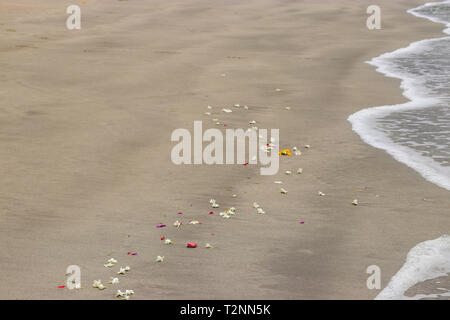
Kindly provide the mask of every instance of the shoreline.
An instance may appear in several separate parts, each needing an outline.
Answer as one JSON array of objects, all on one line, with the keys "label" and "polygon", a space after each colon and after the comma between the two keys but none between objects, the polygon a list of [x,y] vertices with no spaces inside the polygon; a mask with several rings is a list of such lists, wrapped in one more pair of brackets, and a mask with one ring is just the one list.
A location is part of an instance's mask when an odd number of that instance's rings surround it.
[{"label": "shoreline", "polygon": [[[365,29],[365,9],[370,2],[283,2],[284,6],[267,0],[245,2],[218,1],[213,7],[206,1],[194,1],[188,5],[156,1],[146,4],[126,2],[88,4],[81,33],[70,33],[60,28],[60,16],[42,14],[40,18],[48,23],[33,32],[35,17],[23,17],[15,24],[13,14],[2,27],[5,36],[0,42],[0,63],[5,65],[4,107],[5,125],[0,134],[2,149],[11,151],[0,159],[6,172],[0,192],[2,249],[7,259],[0,262],[3,269],[1,297],[5,299],[114,299],[115,288],[99,292],[90,286],[94,278],[106,282],[114,273],[103,265],[110,256],[131,267],[131,272],[122,278],[120,288],[134,289],[136,299],[373,299],[379,292],[366,289],[367,267],[374,264],[381,266],[383,288],[403,264],[407,252],[418,243],[445,234],[450,218],[444,215],[450,204],[446,191],[433,185],[389,155],[364,143],[351,129],[347,116],[367,106],[404,102],[398,80],[386,78],[363,61],[433,34],[440,26],[407,14],[406,9],[422,1],[382,1],[384,29],[378,32]],[[280,148],[310,144],[313,148],[303,151],[301,158],[281,158],[279,175],[260,177],[256,166],[174,166],[170,161],[170,133],[176,128],[191,128],[194,120],[205,120],[206,105],[212,105],[218,118],[233,127],[247,128],[248,120],[256,120],[264,128],[280,128]],[[81,266],[83,290],[71,291],[56,288],[65,280],[64,272],[71,263]],[[216,199],[223,209],[234,205],[239,211],[229,220],[208,213],[210,197]],[[171,225],[183,211],[183,220],[198,219],[203,225],[185,225],[179,230]],[[237,103],[251,107],[225,116],[219,110]],[[303,167],[303,175],[286,176],[283,171]],[[259,202],[267,214],[258,216],[250,204]],[[283,180],[288,195],[281,195],[274,180]],[[72,1],[53,1],[54,13]],[[162,235],[175,241],[175,246],[166,246],[159,241]],[[203,246],[193,250],[183,247],[190,240]],[[156,255],[166,256],[164,264],[154,262]],[[349,204],[354,198],[361,200],[357,208]],[[211,242],[216,248],[203,249],[205,242]],[[169,226],[162,231],[154,226],[163,223]]]},{"label": "shoreline", "polygon": [[[427,44],[441,41],[449,37],[444,37],[440,38],[435,38],[425,39],[411,43],[406,47],[398,49],[394,51],[385,53],[370,60],[367,63],[375,67],[377,71],[388,77],[402,80],[400,86],[404,96],[409,102],[395,105],[376,106],[359,111],[349,116],[348,120],[352,123],[352,128],[365,142],[374,147],[384,150],[388,153],[395,159],[400,162],[415,170],[427,180],[445,189],[450,190],[450,171],[429,158],[425,158],[410,149],[392,141],[380,130],[376,126],[374,119],[378,119],[386,116],[394,112],[418,109],[423,109],[435,106],[441,101],[437,98],[414,93],[419,90],[416,78],[408,77],[392,67],[389,63],[389,58],[418,50]],[[420,14],[414,11],[441,2],[432,2],[425,5],[410,9],[407,12],[417,17],[429,20],[436,23],[445,25],[444,34],[450,34],[450,30],[447,23],[441,20],[435,18]]]}]

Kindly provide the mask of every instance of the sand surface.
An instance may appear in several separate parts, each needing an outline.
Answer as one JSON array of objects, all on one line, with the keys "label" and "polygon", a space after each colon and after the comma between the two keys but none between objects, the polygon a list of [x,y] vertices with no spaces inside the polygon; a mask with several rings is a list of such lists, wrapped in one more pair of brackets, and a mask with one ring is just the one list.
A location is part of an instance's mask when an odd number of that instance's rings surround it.
[{"label": "sand surface", "polygon": [[[116,289],[134,289],[134,299],[373,299],[380,291],[366,289],[366,267],[376,264],[381,268],[383,288],[402,265],[408,251],[419,242],[448,234],[450,198],[447,191],[424,180],[418,173],[364,143],[352,130],[346,117],[362,108],[404,102],[397,80],[384,77],[363,61],[422,39],[441,36],[442,26],[407,14],[405,10],[424,3],[418,0],[378,1],[382,9],[382,30],[369,31],[366,27],[366,9],[373,1],[194,0],[190,1],[66,1],[0,0],[0,253],[0,299],[113,299]],[[217,127],[211,119],[218,118],[232,128],[247,128],[249,120],[256,120],[260,128],[280,128],[280,147],[302,146],[301,157],[283,157],[277,176],[260,176],[258,166],[226,165],[175,166],[170,159],[172,131],[177,128],[192,129],[194,120],[203,120],[204,128]],[[82,9],[82,30],[70,31],[65,28],[66,6],[79,3]],[[80,265],[83,290],[59,289],[65,282],[65,271],[68,265]],[[94,278],[106,282],[125,264],[132,268],[119,284],[102,291],[90,287]],[[209,198],[215,198],[222,208],[235,206],[239,212],[229,220],[210,214]],[[250,106],[227,115],[219,110],[237,103]],[[203,224],[172,227],[174,220],[187,222],[194,217]],[[267,214],[259,216],[251,206],[255,200],[263,206]],[[102,266],[110,256],[120,261],[112,270]],[[282,180],[289,193],[281,196],[276,180]],[[283,171],[303,168],[304,174],[287,176]],[[198,242],[198,249],[184,248],[187,241]],[[160,239],[163,235],[176,242],[165,246]],[[213,106],[211,117],[204,114],[207,105]],[[357,197],[361,203],[356,208],[349,203]],[[163,263],[154,262],[157,255],[166,256]],[[214,249],[203,248],[208,241]],[[155,228],[163,222],[168,228]]]}]

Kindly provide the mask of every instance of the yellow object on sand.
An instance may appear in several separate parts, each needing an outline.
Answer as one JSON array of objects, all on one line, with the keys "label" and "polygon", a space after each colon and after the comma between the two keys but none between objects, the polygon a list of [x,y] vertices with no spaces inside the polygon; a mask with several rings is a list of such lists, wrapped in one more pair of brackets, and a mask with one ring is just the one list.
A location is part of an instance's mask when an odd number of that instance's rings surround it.
[{"label": "yellow object on sand", "polygon": [[291,156],[291,151],[288,149],[284,149],[280,151],[279,154],[280,155],[284,155]]}]

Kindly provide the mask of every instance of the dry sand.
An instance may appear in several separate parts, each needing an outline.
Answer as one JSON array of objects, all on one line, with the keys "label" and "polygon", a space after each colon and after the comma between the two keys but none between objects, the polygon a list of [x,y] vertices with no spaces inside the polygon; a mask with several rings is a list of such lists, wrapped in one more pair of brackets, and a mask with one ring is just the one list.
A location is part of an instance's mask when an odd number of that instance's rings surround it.
[{"label": "dry sand", "polygon": [[[92,1],[64,1],[0,0],[0,153],[1,180],[0,189],[0,299],[114,299],[115,289],[134,289],[136,299],[373,299],[380,291],[366,289],[366,267],[375,264],[381,267],[383,288],[401,266],[409,249],[419,242],[448,234],[450,201],[448,192],[424,180],[420,175],[383,152],[367,145],[352,131],[347,116],[363,108],[404,102],[397,80],[384,77],[363,61],[424,38],[441,36],[442,26],[407,14],[406,9],[420,5],[422,1],[377,1],[382,8],[383,30],[369,31],[366,27],[366,9],[373,1],[288,1],[262,0],[244,1]],[[204,127],[214,127],[213,116],[235,128],[246,128],[249,120],[256,120],[261,128],[280,128],[281,147],[312,145],[301,157],[282,158],[278,176],[260,176],[257,166],[175,166],[170,159],[170,133],[176,128],[192,128],[194,120],[204,120]],[[118,286],[99,291],[90,286],[95,278],[106,283],[118,268],[108,269],[102,265],[111,256],[132,268]],[[65,8],[72,3],[82,5],[82,30],[70,31],[65,28]],[[83,290],[58,289],[64,282],[67,265],[80,265]],[[224,207],[235,206],[239,213],[228,221],[209,213],[209,198],[214,198]],[[172,227],[181,210],[185,221],[195,217],[204,224]],[[251,107],[227,115],[219,110],[237,103]],[[257,215],[251,205],[255,200],[265,208],[266,215]],[[273,180],[282,180],[289,193],[282,196]],[[305,169],[302,175],[285,176],[284,170]],[[177,243],[169,247],[160,241],[163,234]],[[185,249],[188,240],[200,243],[198,249]],[[218,115],[204,116],[208,104]],[[349,204],[355,197],[361,201],[357,208]],[[154,262],[157,255],[166,256],[163,263]],[[215,246],[212,250],[203,248],[207,241]],[[158,223],[166,223],[168,228],[156,229]],[[319,190],[327,194],[319,198]]]}]

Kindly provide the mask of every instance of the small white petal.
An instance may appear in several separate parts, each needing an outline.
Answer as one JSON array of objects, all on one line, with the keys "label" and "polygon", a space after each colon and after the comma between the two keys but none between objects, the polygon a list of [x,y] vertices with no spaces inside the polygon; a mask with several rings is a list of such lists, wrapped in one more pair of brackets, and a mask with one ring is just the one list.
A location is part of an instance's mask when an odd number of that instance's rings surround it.
[{"label": "small white petal", "polygon": [[111,281],[108,283],[113,284],[118,284],[119,283],[119,279],[117,278],[115,278],[111,277]]}]

